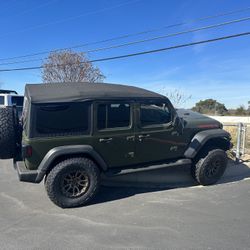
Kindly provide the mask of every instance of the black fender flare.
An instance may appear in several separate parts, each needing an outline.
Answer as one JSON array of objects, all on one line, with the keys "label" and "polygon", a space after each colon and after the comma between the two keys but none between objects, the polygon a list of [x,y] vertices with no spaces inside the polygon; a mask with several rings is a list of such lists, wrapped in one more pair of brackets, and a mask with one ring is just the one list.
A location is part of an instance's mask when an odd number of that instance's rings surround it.
[{"label": "black fender flare", "polygon": [[100,155],[94,150],[92,146],[88,145],[68,145],[66,146],[62,146],[56,147],[48,151],[48,152],[43,159],[40,164],[37,170],[37,174],[36,181],[34,182],[38,183],[41,182],[44,177],[49,169],[54,160],[58,157],[67,155],[78,154],[86,154],[90,156],[94,159],[99,166],[103,171],[106,171],[108,167],[106,163]]},{"label": "black fender flare", "polygon": [[212,139],[220,138],[221,139],[226,141],[228,145],[227,144],[227,149],[230,149],[231,145],[231,141],[230,143],[231,138],[230,134],[226,131],[222,129],[209,129],[211,130],[206,130],[199,132],[194,136],[184,154],[186,158],[194,158],[205,143]]}]

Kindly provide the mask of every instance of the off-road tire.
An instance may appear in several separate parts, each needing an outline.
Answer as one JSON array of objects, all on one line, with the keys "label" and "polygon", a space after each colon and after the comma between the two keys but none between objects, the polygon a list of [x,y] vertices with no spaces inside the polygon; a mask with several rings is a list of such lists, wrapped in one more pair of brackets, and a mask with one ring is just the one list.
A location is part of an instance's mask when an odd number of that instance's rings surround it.
[{"label": "off-road tire", "polygon": [[19,134],[20,130],[18,122],[18,119],[15,113],[15,109],[12,107],[2,107],[4,108],[0,108],[0,158],[3,159],[7,159],[14,158],[17,151],[17,146],[20,135]]},{"label": "off-road tire", "polygon": [[213,149],[205,151],[203,153],[199,155],[199,158],[196,163],[192,166],[191,171],[192,176],[193,176],[198,183],[205,186],[208,185],[212,185],[219,181],[219,180],[222,176],[224,173],[227,166],[227,155],[225,151],[221,149]]},{"label": "off-road tire", "polygon": [[[97,192],[99,188],[100,182],[100,173],[99,169],[95,163],[91,160],[87,158],[80,157],[78,158],[70,158],[63,161],[59,163],[48,173],[46,177],[45,186],[48,196],[53,203],[62,208],[69,208],[82,206],[88,203],[92,199],[93,199]],[[88,178],[89,183],[86,191],[78,197],[67,197],[63,192],[63,188],[61,184],[66,175],[71,173],[75,171],[81,171],[85,173]]]}]

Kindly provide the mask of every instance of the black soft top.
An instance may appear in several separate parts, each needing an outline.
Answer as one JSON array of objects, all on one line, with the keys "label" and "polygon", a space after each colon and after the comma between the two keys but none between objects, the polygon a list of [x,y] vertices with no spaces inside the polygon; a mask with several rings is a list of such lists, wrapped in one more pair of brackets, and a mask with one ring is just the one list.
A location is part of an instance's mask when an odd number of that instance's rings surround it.
[{"label": "black soft top", "polygon": [[152,98],[161,99],[166,99],[166,97],[162,95],[141,88],[130,86],[114,84],[100,83],[51,83],[49,84],[27,84],[25,88],[25,96],[33,103],[46,103],[69,102],[74,102],[97,99],[101,100],[110,99],[148,99]]}]

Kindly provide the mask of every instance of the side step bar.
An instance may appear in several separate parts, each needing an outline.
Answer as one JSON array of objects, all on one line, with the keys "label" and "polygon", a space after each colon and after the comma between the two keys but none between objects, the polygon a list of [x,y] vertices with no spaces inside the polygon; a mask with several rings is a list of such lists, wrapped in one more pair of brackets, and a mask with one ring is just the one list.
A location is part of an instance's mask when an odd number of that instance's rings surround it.
[{"label": "side step bar", "polygon": [[111,169],[104,173],[106,177],[112,177],[124,175],[139,172],[151,171],[155,170],[164,169],[169,167],[186,166],[191,166],[192,162],[190,159],[180,159],[174,162],[166,163],[159,165],[151,165],[144,167],[128,168],[124,169],[117,168]]}]

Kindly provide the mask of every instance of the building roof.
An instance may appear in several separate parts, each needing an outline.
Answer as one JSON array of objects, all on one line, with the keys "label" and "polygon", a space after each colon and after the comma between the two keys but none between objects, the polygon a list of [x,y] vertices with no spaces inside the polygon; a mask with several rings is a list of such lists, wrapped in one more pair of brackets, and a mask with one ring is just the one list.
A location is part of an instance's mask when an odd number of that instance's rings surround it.
[{"label": "building roof", "polygon": [[48,84],[27,84],[25,88],[25,95],[31,102],[36,103],[46,103],[69,102],[75,102],[87,100],[100,99],[100,100],[107,99],[135,99],[154,98],[158,98],[165,99],[166,97],[162,95],[141,88],[130,86],[114,84],[102,83],[50,83]]}]

